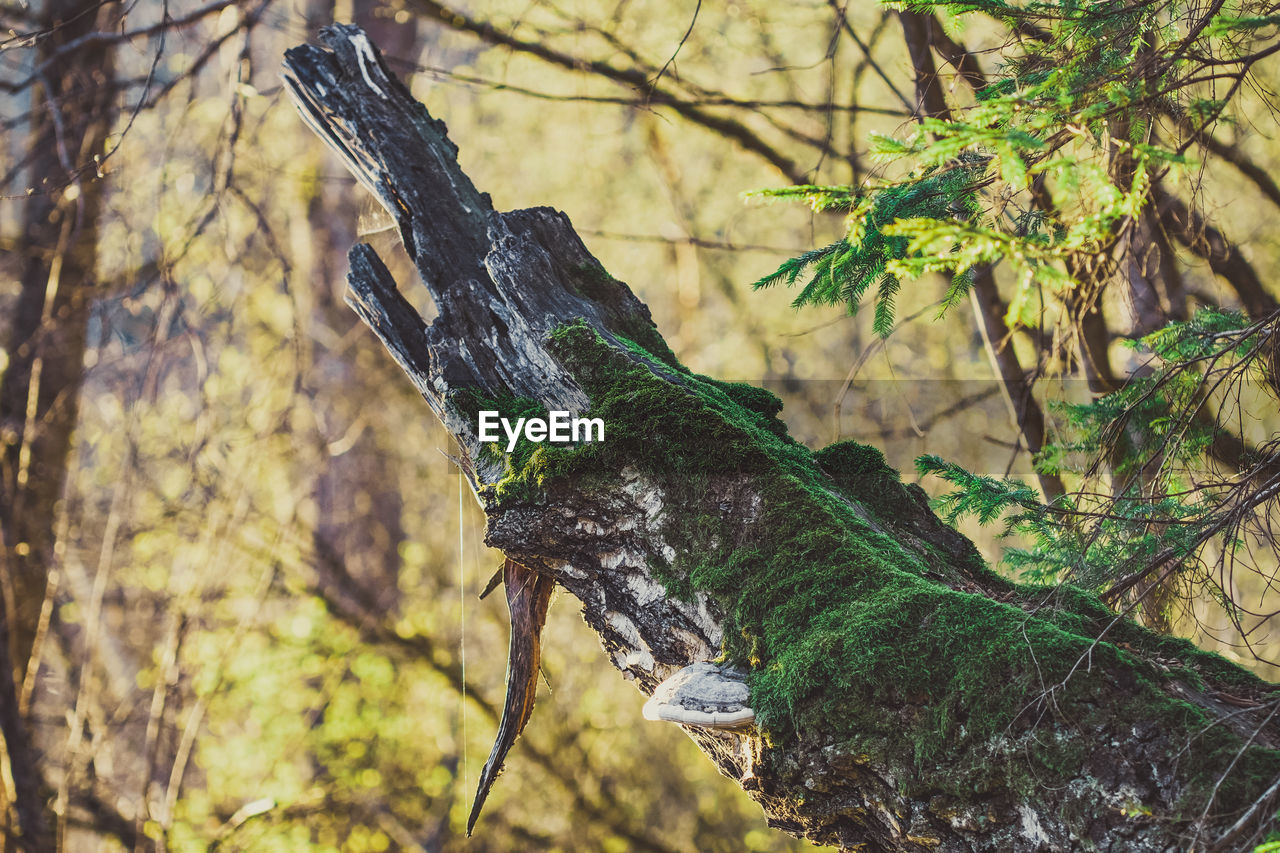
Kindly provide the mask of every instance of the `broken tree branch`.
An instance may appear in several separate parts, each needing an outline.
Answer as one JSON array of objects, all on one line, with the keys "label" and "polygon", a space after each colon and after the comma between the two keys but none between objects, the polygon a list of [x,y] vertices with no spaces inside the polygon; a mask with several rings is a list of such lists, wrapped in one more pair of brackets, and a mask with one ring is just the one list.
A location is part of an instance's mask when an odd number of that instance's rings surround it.
[{"label": "broken tree branch", "polygon": [[[349,302],[375,332],[458,442],[487,515],[486,541],[520,566],[574,594],[614,664],[646,694],[690,664],[715,660],[746,674],[752,723],[738,730],[685,725],[698,746],[761,805],[773,826],[814,841],[870,851],[1075,849],[1104,841],[1131,849],[1165,850],[1187,837],[1256,839],[1271,815],[1244,809],[1280,776],[1280,730],[1269,715],[1272,688],[1227,661],[1123,621],[1083,590],[1012,585],[985,566],[971,543],[935,518],[921,489],[903,484],[875,449],[845,441],[815,453],[793,441],[777,417],[782,404],[761,389],[699,377],[680,365],[656,330],[644,305],[591,256],[564,215],[548,208],[499,213],[462,172],[445,131],[390,73],[362,30],[336,25],[321,33],[327,48],[301,46],[286,54],[286,84],[307,121],[391,213],[440,314],[428,326],[409,305],[371,247],[352,249]],[[530,419],[561,412],[602,421],[604,441],[482,441],[480,412]],[[517,718],[526,716],[527,685],[514,684]]]}]

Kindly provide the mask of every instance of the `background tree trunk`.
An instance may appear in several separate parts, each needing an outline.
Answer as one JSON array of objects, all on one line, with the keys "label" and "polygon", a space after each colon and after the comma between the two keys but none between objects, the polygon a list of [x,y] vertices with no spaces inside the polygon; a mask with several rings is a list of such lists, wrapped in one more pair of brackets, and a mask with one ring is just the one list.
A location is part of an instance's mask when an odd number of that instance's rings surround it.
[{"label": "background tree trunk", "polygon": [[[749,669],[757,726],[738,732],[687,729],[704,752],[758,801],[774,826],[821,843],[875,850],[1063,850],[1110,843],[1138,851],[1237,844],[1261,832],[1274,809],[1280,765],[1274,696],[1266,685],[1221,659],[1122,621],[1077,589],[1017,587],[986,569],[970,543],[934,517],[920,488],[902,485],[876,451],[846,442],[814,454],[786,438],[774,400],[760,390],[692,376],[674,360],[640,301],[599,267],[563,215],[546,208],[500,213],[462,172],[444,128],[393,78],[360,29],[338,25],[323,32],[329,51],[304,45],[287,52],[286,83],[303,116],[397,219],[402,238],[440,312],[428,327],[403,298],[379,257],[365,244],[352,249],[349,298],[460,444],[487,517],[486,542],[573,592],[617,667],[646,693],[681,666],[721,655]],[[569,450],[524,446],[506,457],[478,440],[475,417],[478,408],[588,411],[606,418],[606,442]]]},{"label": "background tree trunk", "polygon": [[[971,302],[983,341],[1018,430],[1028,450],[1033,456],[1043,450],[1047,439],[1045,415],[1033,392],[1034,376],[1024,369],[1014,348],[1013,333],[1006,321],[1008,306],[1001,297],[991,267],[983,264],[972,271]],[[918,119],[929,117],[950,121],[951,113],[931,51],[938,49],[951,58],[975,91],[985,85],[982,73],[969,53],[948,38],[934,15],[904,10],[898,13],[915,78],[915,111]],[[1052,501],[1062,496],[1066,490],[1060,476],[1037,471],[1036,476],[1046,500]]]},{"label": "background tree trunk", "polygon": [[3,734],[17,792],[7,792],[18,807],[5,823],[7,842],[38,847],[47,841],[41,802],[42,779],[23,730],[18,728],[35,684],[36,645],[57,556],[55,530],[77,416],[90,307],[96,291],[97,228],[103,185],[97,166],[115,117],[114,44],[84,38],[97,31],[110,30],[121,11],[118,3],[54,0],[43,5],[44,34],[35,61],[39,92],[35,97],[26,165],[32,196],[25,208],[19,272],[20,294],[4,341],[9,362],[0,383],[0,553],[3,588],[0,621],[6,631],[0,701],[5,707]]}]

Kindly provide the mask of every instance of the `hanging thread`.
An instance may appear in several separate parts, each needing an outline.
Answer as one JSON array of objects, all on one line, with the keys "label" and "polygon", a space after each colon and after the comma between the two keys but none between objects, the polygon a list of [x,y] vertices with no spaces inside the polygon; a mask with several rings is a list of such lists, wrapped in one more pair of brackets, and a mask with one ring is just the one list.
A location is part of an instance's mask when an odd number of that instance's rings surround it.
[{"label": "hanging thread", "polygon": [[458,474],[458,554],[459,576],[460,655],[461,671],[461,724],[462,790],[465,804],[466,791],[468,790],[467,763],[466,670],[465,629],[465,590],[463,508],[463,474],[460,468]]}]

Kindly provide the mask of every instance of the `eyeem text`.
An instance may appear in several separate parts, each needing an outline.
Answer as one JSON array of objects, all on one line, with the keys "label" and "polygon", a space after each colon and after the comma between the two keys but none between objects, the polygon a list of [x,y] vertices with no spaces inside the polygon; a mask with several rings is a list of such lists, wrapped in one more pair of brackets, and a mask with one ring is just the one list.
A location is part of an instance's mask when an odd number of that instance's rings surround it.
[{"label": "eyeem text", "polygon": [[500,440],[499,426],[505,434],[507,441],[506,452],[513,452],[521,435],[531,442],[538,443],[545,441],[563,444],[604,440],[605,426],[602,418],[574,418],[568,411],[550,411],[547,417],[519,418],[513,423],[496,411],[481,410],[478,419],[478,439],[483,442],[495,442]]}]

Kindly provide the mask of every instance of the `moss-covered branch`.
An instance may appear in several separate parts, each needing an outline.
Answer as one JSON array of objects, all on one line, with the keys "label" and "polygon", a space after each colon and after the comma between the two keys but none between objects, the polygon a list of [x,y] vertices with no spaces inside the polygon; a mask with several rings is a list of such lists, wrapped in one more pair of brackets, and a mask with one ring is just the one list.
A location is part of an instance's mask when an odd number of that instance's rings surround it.
[{"label": "moss-covered branch", "polygon": [[[1275,696],[1267,685],[1221,658],[1133,626],[1078,589],[1017,586],[989,571],[969,542],[934,517],[920,488],[903,483],[875,449],[847,442],[814,452],[788,437],[776,398],[759,389],[691,374],[669,351],[641,303],[590,256],[564,216],[548,209],[499,213],[458,168],[444,130],[388,73],[356,29],[335,27],[324,35],[330,49],[295,48],[287,58],[288,83],[312,124],[391,210],[441,314],[428,328],[408,306],[372,249],[352,252],[352,303],[384,341],[466,452],[488,519],[486,541],[574,593],[617,667],[647,693],[680,666],[721,657],[748,670],[756,726],[742,731],[688,730],[713,761],[747,788],[777,826],[820,842],[871,850],[1169,849],[1258,834],[1275,808],[1249,808],[1280,776]],[[512,450],[478,440],[476,415],[486,408],[517,417],[559,409],[605,420],[605,441],[558,446],[522,441]]]}]

